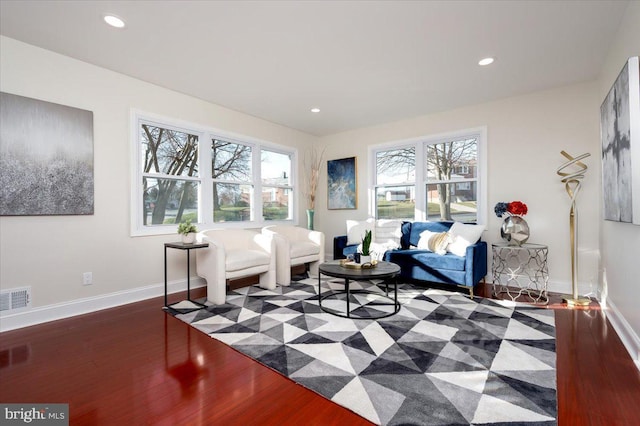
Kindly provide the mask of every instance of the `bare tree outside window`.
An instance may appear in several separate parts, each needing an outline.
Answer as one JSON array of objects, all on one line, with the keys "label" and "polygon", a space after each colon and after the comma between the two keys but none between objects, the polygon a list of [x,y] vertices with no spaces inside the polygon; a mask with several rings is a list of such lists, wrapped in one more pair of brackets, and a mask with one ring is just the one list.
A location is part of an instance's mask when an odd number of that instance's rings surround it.
[{"label": "bare tree outside window", "polygon": [[198,222],[197,209],[198,179],[188,179],[198,176],[198,136],[174,130],[167,129],[147,124],[142,124],[141,128],[143,179],[144,204],[143,209],[143,225],[156,224],[178,223],[187,219]]},{"label": "bare tree outside window", "polygon": [[467,220],[475,221],[477,214],[477,138],[432,144],[426,147],[427,187],[428,217],[432,217],[434,208],[432,200],[436,198],[439,220],[446,221],[463,218]]},{"label": "bare tree outside window", "polygon": [[416,145],[376,151],[376,179],[375,184],[376,218],[414,219],[416,215],[416,168],[423,172],[426,195],[425,205],[418,206],[418,210],[424,209],[428,220],[456,221],[477,222],[478,170],[478,137],[466,137],[442,142],[424,142],[424,160],[416,164]]},{"label": "bare tree outside window", "polygon": [[405,148],[378,152],[376,156],[377,180],[377,184],[384,184],[413,181],[415,178],[415,147]]},{"label": "bare tree outside window", "polygon": [[409,219],[415,217],[415,147],[410,147],[376,152],[376,216],[380,218]]},{"label": "bare tree outside window", "polygon": [[249,138],[241,135],[225,136],[213,129],[207,129],[197,125],[165,119],[136,112],[133,131],[136,135],[136,148],[133,153],[133,173],[135,177],[133,186],[131,215],[132,235],[156,235],[174,232],[177,224],[188,220],[203,228],[248,227],[259,228],[270,221],[293,222],[296,190],[294,173],[298,168],[295,149]]},{"label": "bare tree outside window", "polygon": [[214,222],[241,221],[251,220],[252,180],[252,151],[251,146],[217,139],[212,139],[212,177],[214,181],[213,186],[213,214]]}]

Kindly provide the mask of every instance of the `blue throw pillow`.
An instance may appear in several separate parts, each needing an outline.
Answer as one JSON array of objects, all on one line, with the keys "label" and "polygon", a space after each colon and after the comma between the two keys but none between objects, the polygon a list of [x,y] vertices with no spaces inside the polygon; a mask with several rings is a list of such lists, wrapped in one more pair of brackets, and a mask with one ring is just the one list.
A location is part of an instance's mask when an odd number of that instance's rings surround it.
[{"label": "blue throw pillow", "polygon": [[409,249],[410,245],[410,240],[409,242],[410,236],[412,222],[408,222],[404,221],[406,222],[402,222],[401,229],[401,235],[400,244],[402,249]]}]

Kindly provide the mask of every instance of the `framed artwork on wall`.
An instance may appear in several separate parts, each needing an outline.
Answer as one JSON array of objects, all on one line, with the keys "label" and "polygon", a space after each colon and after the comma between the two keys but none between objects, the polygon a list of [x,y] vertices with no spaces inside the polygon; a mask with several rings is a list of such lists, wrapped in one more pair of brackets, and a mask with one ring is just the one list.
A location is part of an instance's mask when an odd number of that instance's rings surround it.
[{"label": "framed artwork on wall", "polygon": [[93,122],[93,112],[30,98],[2,92],[0,96],[0,116],[2,124],[0,130],[0,216],[51,215],[94,215]]},{"label": "framed artwork on wall", "polygon": [[343,209],[357,209],[357,176],[356,157],[351,157],[335,160],[329,160],[327,163],[328,187],[328,210]]},{"label": "framed artwork on wall", "polygon": [[632,223],[640,226],[640,70],[638,57],[631,57],[624,66],[603,102],[600,109],[601,113],[602,169],[603,178],[604,214],[604,220]]}]

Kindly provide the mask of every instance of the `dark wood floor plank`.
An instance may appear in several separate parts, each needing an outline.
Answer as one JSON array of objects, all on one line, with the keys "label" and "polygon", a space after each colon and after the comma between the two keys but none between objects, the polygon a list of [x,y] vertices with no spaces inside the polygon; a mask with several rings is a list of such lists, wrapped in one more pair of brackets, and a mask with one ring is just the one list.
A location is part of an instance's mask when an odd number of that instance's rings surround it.
[{"label": "dark wood floor plank", "polygon": [[[61,402],[70,404],[71,425],[127,424],[182,425],[222,424],[299,425],[366,425],[368,421],[297,384],[163,312],[161,297],[137,303],[4,333],[0,337],[0,402]],[[640,374],[602,311],[594,301],[588,309],[568,309],[562,304],[560,295],[552,295],[548,309],[556,309],[558,415],[559,425],[621,425],[640,424]],[[491,298],[491,285],[482,285],[477,294]],[[204,296],[204,289],[197,289],[191,294],[195,297]],[[183,300],[184,294],[171,295],[170,301]]]}]

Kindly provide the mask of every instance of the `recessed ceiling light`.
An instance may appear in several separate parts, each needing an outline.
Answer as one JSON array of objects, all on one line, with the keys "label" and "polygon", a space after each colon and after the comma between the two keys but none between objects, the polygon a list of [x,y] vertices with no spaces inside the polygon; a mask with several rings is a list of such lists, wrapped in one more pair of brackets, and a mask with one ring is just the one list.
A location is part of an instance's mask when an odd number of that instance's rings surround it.
[{"label": "recessed ceiling light", "polygon": [[124,28],[125,26],[125,21],[120,18],[114,15],[109,14],[104,16],[104,21],[109,25],[116,28]]},{"label": "recessed ceiling light", "polygon": [[314,113],[319,113],[320,111],[320,109],[318,108],[312,108],[310,111]]},{"label": "recessed ceiling light", "polygon": [[494,62],[494,58],[490,57],[488,57],[483,59],[482,59],[477,63],[481,66],[485,66],[490,64]]}]

